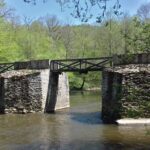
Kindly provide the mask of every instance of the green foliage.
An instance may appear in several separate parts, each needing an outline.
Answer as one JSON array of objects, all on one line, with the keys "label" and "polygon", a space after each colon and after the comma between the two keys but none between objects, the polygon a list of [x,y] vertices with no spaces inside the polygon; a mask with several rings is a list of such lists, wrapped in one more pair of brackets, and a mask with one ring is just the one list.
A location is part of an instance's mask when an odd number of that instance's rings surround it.
[{"label": "green foliage", "polygon": [[[6,19],[5,15],[0,17],[0,62],[7,62],[22,61],[34,59],[54,59],[75,58],[84,58],[93,57],[110,56],[114,54],[118,54],[127,53],[125,54],[144,52],[150,52],[150,20],[146,19],[147,21],[141,20],[137,17],[125,17],[120,20],[119,21],[113,18],[107,18],[105,22],[100,25],[86,25],[84,24],[76,26],[63,26],[57,18],[53,16],[42,17],[46,19],[39,19],[32,21],[27,18],[23,25],[19,23],[18,18],[14,18],[8,19],[8,12]],[[83,79],[85,79],[84,87],[86,88],[95,86],[99,87],[100,83],[101,76],[99,72],[92,73],[88,73],[87,75],[82,75],[74,73],[69,74],[71,88],[80,88],[83,82]],[[6,6],[3,0],[0,0],[0,12],[4,12]],[[131,60],[128,54],[126,60]]]},{"label": "green foliage", "polygon": [[138,118],[141,114],[142,113],[138,110],[128,109],[127,112],[127,116],[125,117],[132,118]]},{"label": "green foliage", "polygon": [[81,77],[78,76],[73,73],[69,73],[68,75],[69,79],[69,84],[71,89],[79,89],[81,86],[82,81]]},{"label": "green foliage", "polygon": [[100,72],[96,72],[92,73],[94,72],[90,72],[87,74],[72,73],[68,73],[69,79],[69,84],[71,89],[79,90],[80,89],[84,79],[85,77],[84,89],[95,87],[100,87],[101,83],[100,84],[101,80],[101,74]]},{"label": "green foliage", "polygon": [[128,53],[133,53],[150,52],[150,20],[147,20],[144,22],[138,18],[136,17],[132,19],[132,24],[133,28],[130,32],[128,36],[127,34],[127,41],[126,39],[127,43],[125,44],[127,44],[129,48]]}]

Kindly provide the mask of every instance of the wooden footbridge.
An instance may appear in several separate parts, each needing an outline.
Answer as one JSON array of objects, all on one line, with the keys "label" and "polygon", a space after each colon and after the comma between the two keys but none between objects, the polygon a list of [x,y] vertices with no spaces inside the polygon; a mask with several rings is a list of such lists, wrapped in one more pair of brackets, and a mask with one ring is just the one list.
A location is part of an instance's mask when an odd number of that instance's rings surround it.
[{"label": "wooden footbridge", "polygon": [[73,59],[56,60],[52,60],[50,64],[50,70],[53,72],[59,73],[64,72],[72,72],[87,73],[89,71],[102,71],[106,66],[107,65],[110,63],[112,58],[110,57],[101,57],[99,58],[89,58]]},{"label": "wooden footbridge", "polygon": [[[87,73],[89,71],[101,71],[106,67],[112,62],[112,57],[101,57],[99,58],[88,58],[72,59],[68,59],[56,60],[52,60],[51,59],[49,69],[50,67],[51,72],[57,73],[66,72],[72,72]],[[0,73],[3,73],[7,71],[14,70],[15,68],[15,63],[7,63],[3,64],[0,64]]]}]

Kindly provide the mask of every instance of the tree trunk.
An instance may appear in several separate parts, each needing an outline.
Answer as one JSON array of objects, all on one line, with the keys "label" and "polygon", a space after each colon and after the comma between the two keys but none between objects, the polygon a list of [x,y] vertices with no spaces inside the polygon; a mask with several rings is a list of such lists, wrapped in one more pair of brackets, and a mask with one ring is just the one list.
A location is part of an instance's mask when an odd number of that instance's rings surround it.
[{"label": "tree trunk", "polygon": [[83,79],[81,87],[78,89],[83,90],[84,86],[86,80],[85,79],[87,78],[83,77]]}]

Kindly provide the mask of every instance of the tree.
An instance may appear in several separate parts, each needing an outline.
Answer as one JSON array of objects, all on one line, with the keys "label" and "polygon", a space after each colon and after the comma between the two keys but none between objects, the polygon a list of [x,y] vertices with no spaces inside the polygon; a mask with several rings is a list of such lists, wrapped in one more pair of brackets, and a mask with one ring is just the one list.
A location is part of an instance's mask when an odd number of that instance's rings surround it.
[{"label": "tree", "polygon": [[133,45],[136,53],[137,52],[150,52],[150,24],[148,23],[143,23],[145,24],[141,23],[138,23],[138,27],[135,28],[138,28],[138,33],[137,31],[135,35],[134,33],[134,37],[133,37],[131,42]]},{"label": "tree", "polygon": [[144,4],[140,6],[137,12],[137,14],[140,18],[140,19],[144,21],[148,19],[150,19],[150,2],[145,4]]},{"label": "tree", "polygon": [[125,45],[125,53],[137,53],[146,52],[150,52],[150,3],[146,3],[148,4],[141,5],[138,10],[137,12],[137,16],[130,18],[132,17],[124,17],[123,24],[123,28],[122,33],[124,37]]},{"label": "tree", "polygon": [[88,57],[87,54],[88,56],[88,52],[90,45],[90,44],[92,41],[90,35],[91,27],[87,25],[80,25],[82,26],[77,26],[79,27],[75,28],[74,33],[75,31],[75,43],[76,57],[80,57],[83,58]]},{"label": "tree", "polygon": [[55,41],[59,40],[60,38],[60,23],[56,16],[52,16],[48,15],[44,18],[48,31],[49,37],[50,37]]},{"label": "tree", "polygon": [[5,18],[10,17],[13,11],[13,9],[9,8],[8,9],[4,1],[5,0],[0,0],[0,18],[4,18],[5,16]]},{"label": "tree", "polygon": [[72,45],[73,39],[73,37],[74,33],[69,25],[68,25],[64,27],[62,27],[61,32],[61,36],[62,40],[61,38],[62,41],[66,52],[65,57],[67,60],[68,56],[70,56],[70,52],[72,51],[72,47],[73,43]]},{"label": "tree", "polygon": [[129,16],[130,15],[126,14],[123,16],[122,25],[121,34],[123,35],[124,43],[124,54],[127,54],[131,52],[131,50],[129,46],[130,45],[129,42],[130,39],[132,34],[132,29],[131,28],[132,24],[131,26],[132,21]]},{"label": "tree", "polygon": [[29,60],[34,58],[35,57],[35,53],[33,49],[32,48],[32,41],[33,43],[31,31],[30,27],[33,20],[32,19],[25,16],[24,17],[24,32],[22,32],[22,38],[19,39],[20,43],[19,41],[19,44],[22,48],[22,53],[25,57],[25,59]]}]

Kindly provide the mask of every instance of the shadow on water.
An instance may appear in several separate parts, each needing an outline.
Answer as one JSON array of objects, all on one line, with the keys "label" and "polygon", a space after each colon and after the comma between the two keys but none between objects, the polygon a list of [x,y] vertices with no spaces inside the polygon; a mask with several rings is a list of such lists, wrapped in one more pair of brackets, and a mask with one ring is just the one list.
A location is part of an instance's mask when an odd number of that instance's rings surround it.
[{"label": "shadow on water", "polygon": [[69,115],[71,115],[71,119],[81,123],[88,124],[102,124],[102,120],[100,119],[101,117],[101,113],[99,112],[73,112]]}]

